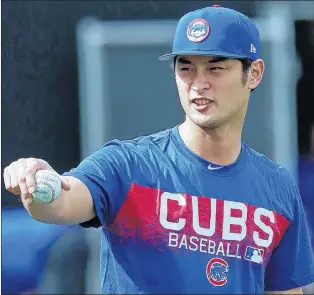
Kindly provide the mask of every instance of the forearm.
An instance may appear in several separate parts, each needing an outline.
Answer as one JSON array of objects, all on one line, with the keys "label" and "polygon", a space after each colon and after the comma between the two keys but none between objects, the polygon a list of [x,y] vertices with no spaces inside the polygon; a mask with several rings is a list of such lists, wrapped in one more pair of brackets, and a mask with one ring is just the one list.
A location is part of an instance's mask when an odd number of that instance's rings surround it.
[{"label": "forearm", "polygon": [[63,190],[61,195],[55,200],[48,204],[44,203],[40,203],[33,200],[29,205],[25,204],[26,209],[30,215],[30,216],[39,221],[44,223],[65,224],[75,223],[71,219],[67,218],[66,209],[67,205],[66,194]]},{"label": "forearm", "polygon": [[41,170],[49,170],[49,173],[56,173],[46,161],[40,159],[30,158],[25,159],[21,158],[5,168],[3,173],[5,186],[8,191],[17,196],[20,196],[24,206],[30,215],[35,219],[43,223],[66,224],[76,224],[91,220],[95,217],[95,211],[92,196],[87,186],[82,181],[77,178],[69,176],[60,176],[62,190],[60,195],[50,203],[40,203],[33,199],[31,194],[34,190],[36,185],[35,178],[36,173]]},{"label": "forearm", "polygon": [[88,189],[82,182],[75,178],[71,177],[66,177],[72,188],[68,191],[62,190],[60,196],[50,203],[48,204],[39,203],[34,200],[28,205],[24,204],[25,208],[33,218],[44,223],[65,224],[76,224],[84,222],[92,219],[95,215],[94,207],[92,198]]}]

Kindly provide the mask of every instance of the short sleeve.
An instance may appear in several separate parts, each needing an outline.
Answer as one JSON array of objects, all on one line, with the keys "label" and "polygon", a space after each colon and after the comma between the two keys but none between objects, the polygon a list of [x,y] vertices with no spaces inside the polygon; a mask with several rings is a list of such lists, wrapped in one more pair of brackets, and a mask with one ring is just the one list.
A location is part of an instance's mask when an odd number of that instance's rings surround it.
[{"label": "short sleeve", "polygon": [[[314,281],[313,268],[313,255],[310,242],[307,224],[303,207],[298,188],[294,180],[293,176],[289,176],[288,182],[285,181],[286,188],[285,192],[291,195],[285,200],[291,200],[293,208],[292,209],[293,215],[290,221],[290,223],[279,244],[274,250],[266,268],[265,275],[265,290],[270,291],[281,291],[288,290],[308,285]],[[285,206],[289,206],[289,204],[285,204]]]},{"label": "short sleeve", "polygon": [[97,217],[80,225],[84,227],[99,227],[108,224],[112,221],[124,202],[126,195],[131,184],[131,159],[125,148],[123,146],[123,142],[117,140],[113,140],[104,145],[98,150],[86,158],[75,168],[63,174],[66,176],[72,176],[79,179],[87,186],[92,196]]}]

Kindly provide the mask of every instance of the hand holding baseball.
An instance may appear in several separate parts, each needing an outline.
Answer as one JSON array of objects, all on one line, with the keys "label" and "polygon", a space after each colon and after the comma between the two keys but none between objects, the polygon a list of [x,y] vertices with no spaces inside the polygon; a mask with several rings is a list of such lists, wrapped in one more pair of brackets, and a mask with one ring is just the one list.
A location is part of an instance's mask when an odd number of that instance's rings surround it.
[{"label": "hand holding baseball", "polygon": [[[56,176],[59,176],[61,183],[61,188],[65,190],[70,190],[70,186],[65,177],[58,175],[49,164],[45,161],[40,159],[30,158],[22,158],[12,163],[4,169],[4,173],[3,174],[5,186],[7,190],[15,195],[20,195],[22,199],[24,206],[28,205],[33,201],[33,192],[36,200],[36,196],[39,196],[44,193],[41,186],[36,187],[35,176],[37,171],[41,171],[36,178],[38,181],[42,181],[43,177],[47,175],[49,176],[49,181],[57,182]],[[34,190],[37,188],[37,191]]]}]

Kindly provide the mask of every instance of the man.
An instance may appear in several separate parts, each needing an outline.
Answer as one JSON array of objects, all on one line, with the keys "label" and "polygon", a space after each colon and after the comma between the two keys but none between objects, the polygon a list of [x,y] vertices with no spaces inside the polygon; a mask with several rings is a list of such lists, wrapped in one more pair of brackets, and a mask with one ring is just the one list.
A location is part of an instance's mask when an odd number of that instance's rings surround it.
[{"label": "man", "polygon": [[20,159],[6,168],[4,174],[6,189],[21,197],[24,205],[31,216],[43,222],[66,224],[79,223],[86,227],[102,227],[101,283],[103,293],[127,294],[150,293],[168,294],[223,293],[263,293],[267,291],[291,294],[301,293],[301,287],[313,281],[313,259],[303,210],[297,186],[292,175],[286,170],[252,149],[240,139],[250,94],[261,82],[264,71],[264,62],[259,57],[260,48],[258,31],[252,22],[242,14],[216,5],[191,12],[182,17],[178,23],[174,37],[172,53],[164,55],[161,59],[173,59],[176,81],[181,103],[186,115],[185,121],[179,126],[154,134],[127,141],[112,140],[81,162],[79,166],[61,176],[63,189],[59,198],[49,204],[39,204],[32,201],[31,194],[34,190],[34,173],[41,169],[52,169],[46,161],[35,159]]}]

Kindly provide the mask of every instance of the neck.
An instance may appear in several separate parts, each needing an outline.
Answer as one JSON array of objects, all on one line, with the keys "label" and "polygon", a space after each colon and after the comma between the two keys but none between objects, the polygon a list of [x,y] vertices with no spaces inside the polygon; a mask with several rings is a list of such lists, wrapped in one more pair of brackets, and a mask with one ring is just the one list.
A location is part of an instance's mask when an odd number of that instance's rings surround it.
[{"label": "neck", "polygon": [[236,161],[241,151],[241,136],[243,123],[241,124],[220,126],[216,128],[203,128],[195,124],[187,118],[183,124],[179,126],[179,132],[183,141],[189,149],[199,156],[212,163],[220,165],[230,165]]}]

